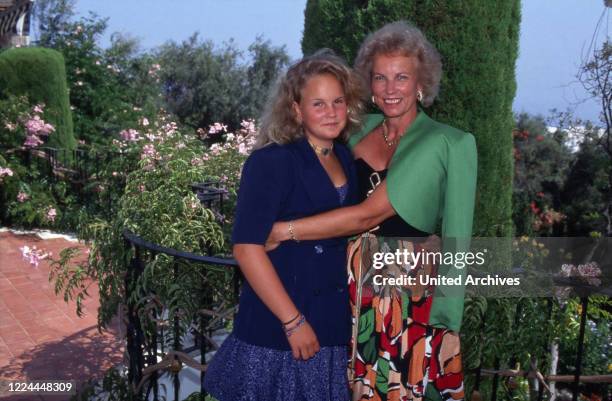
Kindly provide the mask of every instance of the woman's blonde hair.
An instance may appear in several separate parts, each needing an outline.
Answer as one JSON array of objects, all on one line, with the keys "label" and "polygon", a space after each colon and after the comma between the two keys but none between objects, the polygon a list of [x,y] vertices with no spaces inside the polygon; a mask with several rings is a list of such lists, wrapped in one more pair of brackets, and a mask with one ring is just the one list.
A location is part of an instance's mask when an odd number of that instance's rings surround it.
[{"label": "woman's blonde hair", "polygon": [[359,50],[355,62],[355,69],[369,84],[371,80],[372,67],[374,59],[377,55],[393,55],[398,54],[403,56],[414,57],[418,60],[419,76],[419,82],[422,87],[423,95],[421,102],[423,106],[430,106],[438,94],[442,70],[441,58],[438,52],[417,27],[405,21],[397,21],[386,25],[366,37]]},{"label": "woman's blonde hair", "polygon": [[328,49],[323,49],[310,56],[306,57],[291,66],[279,80],[270,95],[262,117],[255,148],[260,148],[271,143],[284,144],[291,142],[303,136],[303,132],[295,114],[293,103],[301,101],[301,92],[308,80],[314,76],[325,74],[329,74],[335,77],[340,83],[343,89],[348,111],[348,119],[347,124],[341,135],[342,140],[348,139],[348,133],[353,133],[360,124],[360,119],[363,109],[362,100],[365,86],[359,77],[343,60]]}]

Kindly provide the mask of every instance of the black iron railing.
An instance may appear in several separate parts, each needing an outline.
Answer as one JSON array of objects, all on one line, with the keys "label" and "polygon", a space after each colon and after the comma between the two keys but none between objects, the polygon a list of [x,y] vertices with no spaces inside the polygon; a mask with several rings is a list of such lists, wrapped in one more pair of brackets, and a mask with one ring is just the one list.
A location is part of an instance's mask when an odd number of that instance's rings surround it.
[{"label": "black iron railing", "polygon": [[[537,400],[542,401],[544,397],[544,391],[547,387],[545,381],[572,383],[572,401],[577,401],[580,393],[579,389],[580,383],[603,383],[602,399],[609,399],[608,383],[612,383],[612,375],[582,376],[583,358],[585,347],[585,331],[587,323],[587,315],[589,303],[589,295],[604,295],[612,298],[612,287],[596,287],[570,277],[553,277],[555,285],[561,287],[571,287],[579,297],[581,305],[580,312],[580,322],[577,349],[575,357],[575,370],[574,375],[538,376],[540,366],[534,365],[523,371],[500,370],[501,362],[498,357],[494,360],[494,369],[487,369],[481,366],[472,372],[475,376],[474,390],[479,392],[484,376],[492,376],[491,393],[490,401],[497,401],[498,391],[501,378],[527,377],[532,379],[539,380],[537,391]],[[547,301],[547,315],[549,321],[552,317],[553,301],[550,297]],[[518,317],[521,313],[518,303],[515,313],[515,322],[518,321]],[[485,324],[486,314],[482,323],[483,328]],[[549,337],[546,343],[551,343]],[[509,399],[514,399],[510,393]]]},{"label": "black iron railing", "polygon": [[[127,326],[127,352],[129,357],[128,380],[134,392],[136,399],[148,399],[152,395],[154,400],[159,400],[159,371],[163,369],[173,373],[174,400],[179,401],[180,382],[178,374],[185,364],[200,371],[200,381],[201,401],[206,394],[203,384],[206,367],[206,352],[219,346],[212,340],[212,331],[223,326],[224,319],[232,319],[240,284],[240,274],[234,259],[200,255],[164,247],[149,242],[126,230],[123,235],[127,247],[133,250],[128,273],[125,278]],[[195,263],[205,268],[212,266],[219,266],[232,269],[231,304],[211,305],[211,299],[202,298],[199,307],[197,321],[193,329],[195,340],[194,346],[186,349],[181,342],[182,331],[178,315],[167,325],[157,325],[150,338],[146,338],[140,317],[144,305],[131,301],[134,284],[142,274],[147,263],[160,255],[164,255],[172,259],[172,269],[173,277],[178,277],[179,269],[186,263]],[[172,350],[165,350],[164,330],[172,330]],[[188,354],[198,349],[201,357],[199,362]],[[161,321],[161,316],[153,316],[154,321]]]}]

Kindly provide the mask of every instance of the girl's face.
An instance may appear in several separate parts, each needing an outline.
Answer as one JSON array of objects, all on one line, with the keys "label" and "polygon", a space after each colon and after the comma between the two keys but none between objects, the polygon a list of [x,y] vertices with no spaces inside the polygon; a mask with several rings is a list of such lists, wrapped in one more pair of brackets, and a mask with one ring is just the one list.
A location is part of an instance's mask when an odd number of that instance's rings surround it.
[{"label": "girl's face", "polygon": [[418,81],[418,60],[414,57],[409,57],[398,55],[391,55],[379,54],[374,57],[372,69],[371,89],[375,102],[387,118],[401,117],[409,113],[416,112],[417,96],[416,98],[417,90],[421,89]]},{"label": "girl's face", "polygon": [[333,139],[337,138],[345,127],[347,122],[347,105],[344,91],[340,82],[332,74],[321,74],[309,78],[301,91],[301,101],[293,104],[295,114],[302,127],[307,138],[312,142],[323,146],[330,143]]}]

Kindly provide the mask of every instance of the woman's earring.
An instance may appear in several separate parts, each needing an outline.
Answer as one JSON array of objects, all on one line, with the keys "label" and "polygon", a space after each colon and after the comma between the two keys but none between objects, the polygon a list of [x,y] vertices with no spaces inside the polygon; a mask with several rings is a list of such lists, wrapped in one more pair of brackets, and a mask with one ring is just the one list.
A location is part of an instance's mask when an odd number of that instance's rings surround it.
[{"label": "woman's earring", "polygon": [[371,97],[371,100],[373,104],[376,104],[375,100],[375,96],[373,94]]},{"label": "woman's earring", "polygon": [[423,98],[423,94],[422,90],[419,89],[417,92],[417,95],[416,95],[418,102],[422,102]]}]

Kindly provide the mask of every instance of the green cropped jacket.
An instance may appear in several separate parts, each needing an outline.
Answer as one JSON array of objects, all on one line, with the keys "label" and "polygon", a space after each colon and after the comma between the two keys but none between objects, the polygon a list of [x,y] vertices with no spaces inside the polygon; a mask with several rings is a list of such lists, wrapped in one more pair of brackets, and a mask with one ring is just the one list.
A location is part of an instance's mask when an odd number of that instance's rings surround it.
[{"label": "green cropped jacket", "polygon": [[[418,115],[402,137],[388,167],[387,180],[387,193],[391,204],[399,216],[409,224],[422,231],[431,233],[438,232],[442,239],[442,252],[464,252],[469,250],[472,227],[477,175],[477,153],[475,140],[473,135],[435,121],[426,115],[423,111],[419,111]],[[464,287],[452,287],[438,286],[435,292],[429,321],[430,325],[459,331],[463,313]],[[382,114],[368,114],[365,119],[362,129],[350,137],[348,145],[352,148],[362,139],[384,120]],[[465,277],[465,270],[454,266],[444,265],[438,268],[439,274],[451,277],[462,276],[462,283]]]}]

